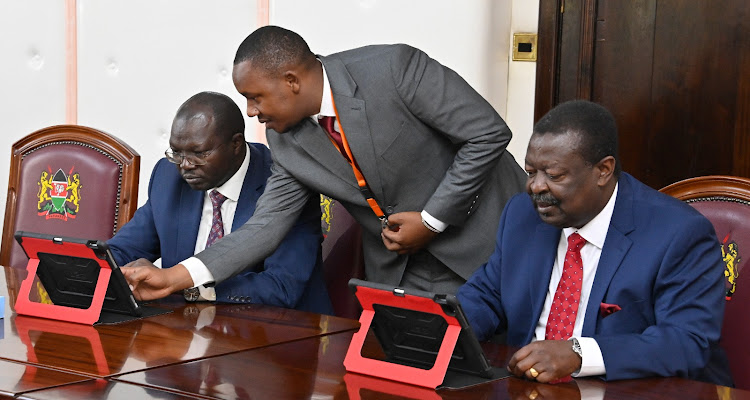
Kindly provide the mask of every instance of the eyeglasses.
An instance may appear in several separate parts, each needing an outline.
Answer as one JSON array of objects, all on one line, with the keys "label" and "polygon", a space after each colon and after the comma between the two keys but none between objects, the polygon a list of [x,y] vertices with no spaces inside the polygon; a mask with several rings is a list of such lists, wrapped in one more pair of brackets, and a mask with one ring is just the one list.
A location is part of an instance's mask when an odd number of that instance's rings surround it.
[{"label": "eyeglasses", "polygon": [[196,153],[190,152],[186,153],[176,152],[171,148],[167,149],[164,154],[169,162],[179,165],[185,160],[189,163],[195,166],[199,166],[207,164],[206,159],[208,157],[215,151],[225,144],[223,143],[213,149],[199,152]]}]

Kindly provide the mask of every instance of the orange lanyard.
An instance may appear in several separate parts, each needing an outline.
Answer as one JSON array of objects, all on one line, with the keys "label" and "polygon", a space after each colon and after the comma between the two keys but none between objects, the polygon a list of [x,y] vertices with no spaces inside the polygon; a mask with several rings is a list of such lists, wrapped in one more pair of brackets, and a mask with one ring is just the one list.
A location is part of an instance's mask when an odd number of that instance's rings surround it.
[{"label": "orange lanyard", "polygon": [[[388,225],[387,216],[385,215],[375,199],[373,194],[368,186],[364,176],[361,172],[355,161],[346,137],[333,97],[333,93],[331,93],[331,99],[336,117],[339,122],[339,128],[345,153],[349,158],[348,162],[351,166],[361,192],[369,205],[377,217],[381,220],[381,224]],[[341,152],[342,152],[335,140],[329,136],[329,138],[336,148]]]}]

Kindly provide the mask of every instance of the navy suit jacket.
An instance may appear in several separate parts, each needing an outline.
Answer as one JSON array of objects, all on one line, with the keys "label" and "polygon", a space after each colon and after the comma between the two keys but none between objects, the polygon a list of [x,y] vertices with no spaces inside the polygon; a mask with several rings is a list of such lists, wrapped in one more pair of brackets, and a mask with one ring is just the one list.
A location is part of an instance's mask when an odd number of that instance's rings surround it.
[{"label": "navy suit jacket", "polygon": [[[311,199],[292,230],[287,235],[278,249],[264,259],[263,265],[248,266],[240,273],[216,286],[217,302],[259,303],[329,314],[333,312],[323,278],[320,245],[322,240],[319,202]],[[157,163],[151,175],[146,204],[137,210],[132,220],[122,227],[108,243],[115,259],[121,265],[142,258],[154,261],[161,257],[163,267],[171,267],[192,256],[194,252],[205,192],[193,190],[181,177],[176,167],[164,158]],[[269,150],[264,144],[249,143],[250,163],[240,194],[232,226],[239,229],[255,211],[256,202],[264,190],[272,162]]]},{"label": "navy suit jacket", "polygon": [[[606,379],[624,379],[651,376],[679,376],[731,386],[731,380],[724,355],[718,347],[723,314],[725,288],[720,247],[711,223],[691,207],[644,185],[628,174],[622,173],[615,205],[586,310],[582,336],[595,338],[601,350],[606,369]],[[520,194],[510,200],[503,213],[496,239],[496,249],[487,264],[483,265],[459,291],[458,295],[470,323],[481,341],[496,333],[507,332],[507,344],[521,347],[531,342],[545,301],[561,230],[545,223],[540,219],[528,195]],[[617,305],[622,309],[607,315],[602,309],[602,303]]]}]

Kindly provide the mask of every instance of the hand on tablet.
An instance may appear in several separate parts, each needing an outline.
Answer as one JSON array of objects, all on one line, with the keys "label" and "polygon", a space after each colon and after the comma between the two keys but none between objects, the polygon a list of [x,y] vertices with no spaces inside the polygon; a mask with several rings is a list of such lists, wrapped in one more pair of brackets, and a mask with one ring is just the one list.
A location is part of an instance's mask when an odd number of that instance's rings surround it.
[{"label": "hand on tablet", "polygon": [[152,263],[145,259],[139,259],[128,264],[120,269],[131,287],[133,293],[137,300],[145,301],[157,299],[165,297],[173,293],[193,286],[192,280],[186,268],[180,264],[170,268],[162,269],[155,267]]}]

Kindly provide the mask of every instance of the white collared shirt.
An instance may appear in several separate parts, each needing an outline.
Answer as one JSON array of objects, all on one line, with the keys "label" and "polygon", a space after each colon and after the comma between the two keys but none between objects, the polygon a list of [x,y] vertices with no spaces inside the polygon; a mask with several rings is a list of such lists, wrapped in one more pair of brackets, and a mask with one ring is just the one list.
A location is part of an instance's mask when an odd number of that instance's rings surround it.
[{"label": "white collared shirt", "polygon": [[[219,187],[214,188],[228,199],[222,204],[221,212],[225,235],[229,234],[232,230],[233,221],[237,205],[244,181],[249,168],[250,158],[250,149],[246,143],[246,155],[240,167],[230,179]],[[194,254],[204,250],[213,219],[213,209],[209,194],[212,188],[204,193],[204,199],[197,237],[194,249]],[[205,264],[195,257],[191,257],[181,262],[181,264],[186,267],[195,285],[199,286],[207,283],[214,282],[214,277],[205,265]],[[201,296],[210,300],[215,300],[215,294],[212,287],[209,291],[204,292],[205,288],[201,288]]]},{"label": "white collared shirt", "polygon": [[333,103],[332,93],[330,83],[324,66],[321,61],[323,80],[323,90],[320,109],[318,113],[311,116],[314,122],[318,123],[319,118],[326,116],[331,117],[335,117],[335,109]]},{"label": "white collared shirt", "polygon": [[535,330],[535,340],[545,340],[546,326],[554,296],[561,277],[567,249],[567,237],[576,232],[582,236],[587,241],[581,249],[581,255],[583,266],[583,278],[577,315],[572,337],[576,337],[581,345],[583,357],[581,369],[573,376],[584,376],[601,375],[606,372],[600,348],[594,338],[581,337],[588,302],[599,261],[614,209],[619,184],[616,184],[614,191],[607,203],[600,213],[580,229],[570,228],[564,228],[561,233],[557,249],[557,255],[553,267],[550,281],[544,305]]},{"label": "white collared shirt", "polygon": [[231,178],[219,187],[205,191],[202,212],[194,252],[196,254],[205,249],[213,220],[213,206],[209,195],[212,190],[216,190],[228,199],[221,205],[221,213],[224,232],[225,235],[231,232],[234,217],[237,205],[244,181],[248,170],[250,158],[250,152],[249,147],[246,143],[246,154],[240,167]]}]

